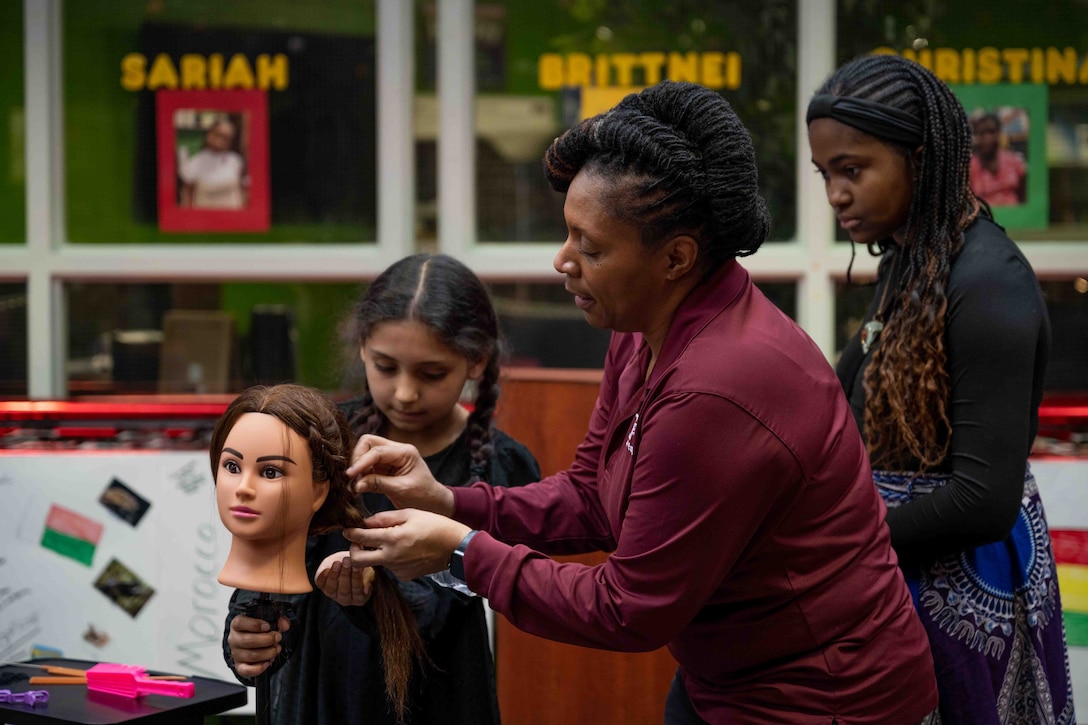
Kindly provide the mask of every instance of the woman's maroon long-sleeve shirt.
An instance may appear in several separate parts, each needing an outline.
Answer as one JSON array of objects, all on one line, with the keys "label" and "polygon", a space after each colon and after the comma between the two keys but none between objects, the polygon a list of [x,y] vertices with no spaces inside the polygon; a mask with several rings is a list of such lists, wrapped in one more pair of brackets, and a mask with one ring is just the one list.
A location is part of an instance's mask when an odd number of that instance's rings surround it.
[{"label": "woman's maroon long-sleeve shirt", "polygon": [[[840,385],[825,357],[803,331],[764,297],[734,260],[695,289],[677,311],[650,377],[644,382],[650,351],[639,334],[615,334],[608,353],[600,393],[587,435],[568,470],[519,489],[493,489],[485,485],[454,489],[456,519],[489,533],[475,536],[464,560],[469,586],[520,629],[558,641],[613,650],[648,651],[667,645],[679,663],[693,707],[709,723],[915,723],[936,707],[936,687],[927,640],[890,547],[884,506],[875,488],[862,441]],[[556,562],[539,553],[568,554],[598,549],[613,552],[600,566]]]}]

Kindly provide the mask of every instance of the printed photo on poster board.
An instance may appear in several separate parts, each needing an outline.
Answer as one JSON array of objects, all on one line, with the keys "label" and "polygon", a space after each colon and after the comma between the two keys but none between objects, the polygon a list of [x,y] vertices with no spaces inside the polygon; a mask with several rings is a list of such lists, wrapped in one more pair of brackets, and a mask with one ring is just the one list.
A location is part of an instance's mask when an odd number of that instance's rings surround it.
[{"label": "printed photo on poster board", "polygon": [[976,195],[990,204],[996,221],[1010,230],[1023,229],[1044,229],[1048,226],[1049,194],[1048,173],[1045,146],[1048,103],[1046,86],[1027,84],[986,85],[952,86],[965,109],[972,131],[973,151],[970,167],[971,186]]},{"label": "printed photo on poster board", "polygon": [[156,92],[157,159],[158,165],[158,214],[160,230],[168,232],[194,232],[217,231],[257,232],[268,231],[270,220],[267,99],[264,90],[178,91],[162,90]]},{"label": "printed photo on poster board", "polygon": [[99,502],[122,520],[135,527],[149,510],[151,503],[117,478],[113,477],[99,498]]},{"label": "printed photo on poster board", "polygon": [[145,582],[145,581],[117,559],[112,559],[96,580],[93,585],[108,598],[132,617],[135,618],[156,590]]}]

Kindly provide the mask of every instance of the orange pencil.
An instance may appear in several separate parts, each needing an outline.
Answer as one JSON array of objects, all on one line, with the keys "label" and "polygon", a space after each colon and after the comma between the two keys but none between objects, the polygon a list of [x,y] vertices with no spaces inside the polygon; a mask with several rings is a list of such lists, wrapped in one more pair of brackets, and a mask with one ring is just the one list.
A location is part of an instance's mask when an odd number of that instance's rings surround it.
[{"label": "orange pencil", "polygon": [[[87,684],[87,679],[84,673],[79,676],[38,676],[29,678],[29,684],[33,685],[38,684],[42,685]],[[160,676],[151,676],[146,679],[154,680],[179,681],[189,679],[184,676],[174,675],[164,675]]]},{"label": "orange pencil", "polygon": [[52,685],[75,684],[86,684],[86,677],[66,676],[37,676],[29,678],[29,684],[34,685]]}]

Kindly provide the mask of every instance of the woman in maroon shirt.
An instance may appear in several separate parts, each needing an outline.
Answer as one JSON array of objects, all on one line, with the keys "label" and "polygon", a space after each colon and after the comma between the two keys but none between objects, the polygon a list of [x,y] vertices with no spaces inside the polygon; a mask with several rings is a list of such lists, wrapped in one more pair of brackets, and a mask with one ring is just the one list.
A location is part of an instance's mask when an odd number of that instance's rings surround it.
[{"label": "woman in maroon shirt", "polygon": [[[382,492],[401,508],[368,518],[367,528],[348,532],[357,566],[382,565],[407,578],[447,568],[517,626],[532,634],[579,645],[625,651],[649,651],[667,644],[680,666],[666,705],[666,723],[914,724],[935,709],[937,700],[931,655],[889,542],[884,505],[874,488],[862,440],[840,385],[826,359],[804,332],[760,293],[736,258],[755,252],[767,236],[770,216],[759,192],[753,147],[748,132],[721,95],[697,85],[667,81],[627,97],[611,112],[588,120],[555,140],[545,156],[545,172],[554,189],[564,193],[568,235],[554,262],[590,325],[614,331],[591,425],[570,469],[520,489],[500,490],[481,485],[453,490],[436,482],[413,448],[370,436],[360,440],[352,469],[361,490]],[[602,565],[560,563],[546,556],[600,550],[613,552]]]}]

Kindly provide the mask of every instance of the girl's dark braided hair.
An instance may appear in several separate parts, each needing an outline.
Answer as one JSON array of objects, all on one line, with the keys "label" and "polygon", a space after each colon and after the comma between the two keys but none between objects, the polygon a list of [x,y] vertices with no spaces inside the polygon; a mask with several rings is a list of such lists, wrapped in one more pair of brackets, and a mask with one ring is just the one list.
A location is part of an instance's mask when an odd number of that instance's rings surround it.
[{"label": "girl's dark braided hair", "polygon": [[[868,448],[874,467],[902,468],[915,461],[923,470],[940,464],[947,457],[951,430],[948,409],[950,391],[945,334],[948,283],[951,266],[963,245],[963,230],[980,214],[992,219],[989,207],[971,192],[969,182],[972,137],[964,109],[946,85],[922,65],[896,55],[874,55],[857,58],[836,70],[816,93],[867,99],[910,113],[924,124],[920,164],[914,164],[915,148],[883,140],[899,150],[913,167],[915,177],[903,248],[895,253],[901,256],[899,284],[878,345],[863,376],[866,394],[865,427]],[[868,251],[878,256],[894,246],[893,239],[884,239]],[[886,259],[881,273],[891,273]]]},{"label": "girl's dark braided hair", "polygon": [[[414,320],[426,325],[441,342],[473,364],[485,359],[486,365],[478,384],[473,409],[467,423],[467,441],[471,455],[470,474],[478,480],[487,480],[492,452],[492,421],[498,398],[500,343],[497,317],[488,292],[481,280],[464,264],[447,255],[416,254],[394,263],[369,286],[354,309],[351,335],[358,345],[364,344],[374,326],[382,322]],[[350,423],[355,434],[380,433],[386,421],[368,390],[364,395],[362,405]]]},{"label": "girl's dark braided hair", "polygon": [[642,242],[651,249],[678,234],[690,234],[699,241],[703,275],[708,275],[730,259],[754,253],[769,235],[770,216],[759,189],[754,149],[749,133],[724,98],[713,90],[691,83],[663,81],[623,100],[609,112],[590,118],[554,140],[543,159],[544,173],[554,190],[565,193],[578,172],[584,168],[612,176],[617,182],[610,205],[617,219],[642,227]]},{"label": "girl's dark braided hair", "polygon": [[[308,443],[314,481],[329,482],[329,492],[321,507],[311,519],[308,534],[312,536],[341,529],[362,527],[364,518],[369,514],[355,496],[346,472],[353,452],[354,439],[344,415],[332,400],[318,390],[295,384],[283,384],[272,386],[253,386],[242,392],[228,407],[216,424],[211,437],[210,454],[213,481],[218,473],[220,457],[227,437],[239,418],[246,413],[262,413],[274,416]],[[399,721],[403,721],[406,710],[409,683],[414,663],[427,661],[424,646],[412,613],[393,579],[379,573],[375,578],[370,602],[377,624],[385,673],[386,692],[395,709]]]}]

